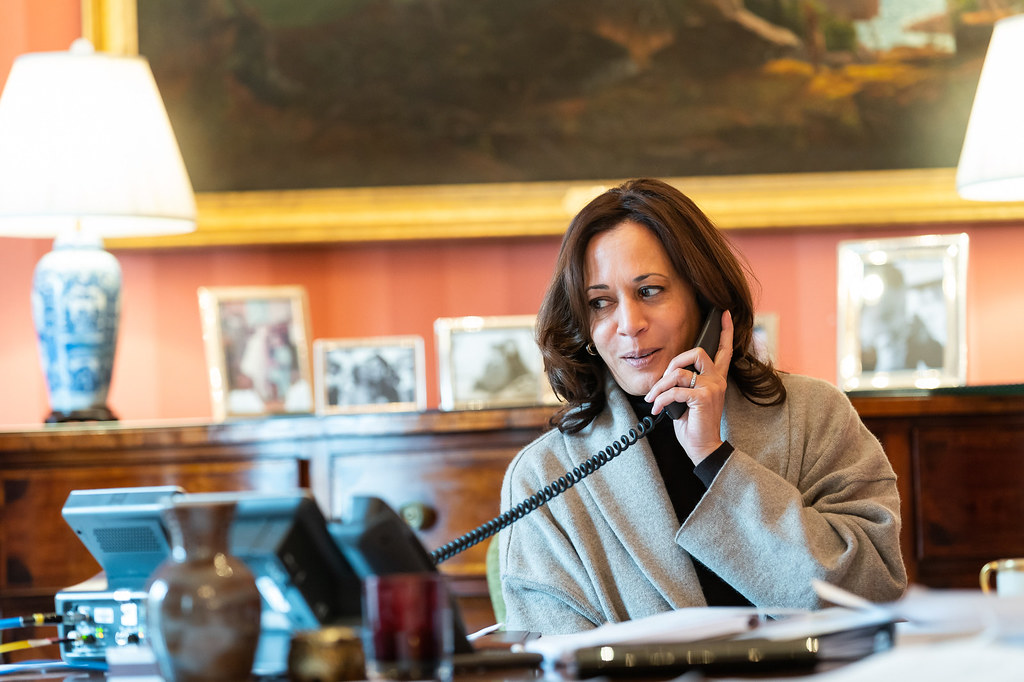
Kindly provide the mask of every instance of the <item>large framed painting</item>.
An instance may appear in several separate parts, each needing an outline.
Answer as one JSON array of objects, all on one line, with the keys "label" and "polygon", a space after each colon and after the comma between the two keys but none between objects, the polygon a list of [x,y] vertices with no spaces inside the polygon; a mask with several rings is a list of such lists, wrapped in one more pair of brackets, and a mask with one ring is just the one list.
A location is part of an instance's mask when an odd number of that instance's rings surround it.
[{"label": "large framed painting", "polygon": [[197,0],[83,0],[85,31],[102,50],[143,54],[152,66],[199,198],[199,230],[191,236],[174,236],[175,244],[560,234],[571,215],[592,195],[621,178],[645,175],[669,179],[689,194],[723,227],[784,227],[886,224],[1009,217],[1007,206],[961,201],[955,194],[953,175],[992,24],[999,16],[1024,10],[1024,0],[1000,1],[998,11],[970,11],[971,3],[924,0],[903,3],[872,0],[746,0],[734,2],[547,0],[438,0],[430,3],[383,0],[243,0],[228,3]]},{"label": "large framed painting", "polygon": [[870,240],[846,240],[838,245],[838,351],[839,385],[846,390],[928,389],[966,384],[966,275],[969,239],[965,233]]}]

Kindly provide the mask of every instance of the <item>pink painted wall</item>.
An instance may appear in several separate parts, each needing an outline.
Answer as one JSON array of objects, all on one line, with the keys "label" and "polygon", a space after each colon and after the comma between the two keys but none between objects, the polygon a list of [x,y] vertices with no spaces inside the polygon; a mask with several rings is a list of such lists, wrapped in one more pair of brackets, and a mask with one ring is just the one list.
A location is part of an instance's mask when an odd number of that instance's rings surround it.
[{"label": "pink painted wall", "polygon": [[[117,252],[125,276],[122,321],[110,405],[123,420],[202,419],[211,415],[196,294],[198,286],[300,284],[308,290],[313,338],[421,334],[427,342],[429,407],[436,407],[439,397],[432,326],[434,318],[445,316],[530,314],[536,312],[558,249],[557,237],[318,246],[127,250]],[[971,236],[968,281],[968,384],[1024,383],[1024,357],[1017,351],[1024,327],[1018,312],[1024,289],[1024,225],[925,225],[900,229],[729,232],[761,283],[759,309],[780,314],[779,364],[785,369],[836,381],[836,251],[839,240],[965,231]],[[0,239],[0,425],[37,424],[48,410],[31,317],[29,298],[33,267],[51,245],[41,240]],[[79,0],[5,0],[0,6],[0,86],[18,53],[66,48],[80,31]]]}]

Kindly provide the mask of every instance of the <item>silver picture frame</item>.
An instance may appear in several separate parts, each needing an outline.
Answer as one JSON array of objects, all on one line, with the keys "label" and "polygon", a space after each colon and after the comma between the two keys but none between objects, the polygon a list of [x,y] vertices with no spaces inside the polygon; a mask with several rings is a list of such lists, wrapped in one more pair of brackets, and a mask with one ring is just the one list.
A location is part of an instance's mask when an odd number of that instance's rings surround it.
[{"label": "silver picture frame", "polygon": [[316,412],[320,415],[385,412],[406,412],[425,411],[427,406],[424,339],[416,334],[357,338],[327,338],[314,340],[313,345]]},{"label": "silver picture frame", "polygon": [[966,233],[883,239],[842,241],[838,246],[838,383],[844,391],[904,389],[928,389],[964,385],[966,381],[966,279],[969,241]]},{"label": "silver picture frame", "polygon": [[535,315],[510,315],[512,316],[437,318],[434,323],[438,361],[441,410],[467,410],[491,408],[554,405],[558,402],[547,381],[540,352],[535,339]]},{"label": "silver picture frame", "polygon": [[778,362],[779,314],[775,312],[763,312],[755,314],[753,333],[753,341],[755,352],[761,360],[770,362],[774,364]]}]

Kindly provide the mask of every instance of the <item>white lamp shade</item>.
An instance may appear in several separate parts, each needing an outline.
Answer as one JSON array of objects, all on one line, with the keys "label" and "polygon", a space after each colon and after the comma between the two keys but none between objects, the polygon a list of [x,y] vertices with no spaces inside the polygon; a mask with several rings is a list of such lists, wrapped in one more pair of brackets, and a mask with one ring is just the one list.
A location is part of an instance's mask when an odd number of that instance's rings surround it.
[{"label": "white lamp shade", "polygon": [[73,228],[105,237],[183,233],[195,230],[196,206],[193,191],[165,109],[146,59],[139,57],[108,55],[94,52],[88,41],[78,40],[68,52],[34,53],[17,57],[0,100],[0,235],[49,238]]},{"label": "white lamp shade", "polygon": [[1024,201],[1024,15],[1016,15],[996,22],[983,66],[968,125],[956,175],[957,190],[966,199],[989,201]]}]

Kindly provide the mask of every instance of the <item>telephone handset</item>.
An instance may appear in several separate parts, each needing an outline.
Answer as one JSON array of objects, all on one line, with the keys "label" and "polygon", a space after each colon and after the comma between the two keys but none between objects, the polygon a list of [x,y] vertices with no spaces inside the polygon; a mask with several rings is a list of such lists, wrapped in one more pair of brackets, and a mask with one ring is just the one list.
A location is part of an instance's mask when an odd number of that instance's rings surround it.
[{"label": "telephone handset", "polygon": [[[719,309],[712,307],[705,320],[699,333],[694,347],[704,349],[713,361],[719,346],[722,327],[721,323],[722,313]],[[680,419],[688,408],[687,403],[671,403],[665,410],[672,419]],[[686,369],[692,372],[696,372],[696,366],[690,365]]]},{"label": "telephone handset", "polygon": [[[673,419],[679,419],[689,407],[686,403],[673,403],[656,416],[645,416],[635,427],[584,462],[507,511],[432,552],[430,556],[435,565],[444,561],[490,537],[560,494],[616,457],[650,432],[667,414]],[[713,360],[717,352],[720,340],[722,311],[712,306],[698,335],[695,347],[703,348]],[[685,369],[697,371],[692,365]]]}]

